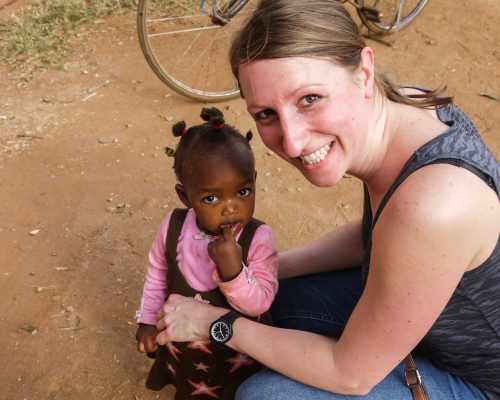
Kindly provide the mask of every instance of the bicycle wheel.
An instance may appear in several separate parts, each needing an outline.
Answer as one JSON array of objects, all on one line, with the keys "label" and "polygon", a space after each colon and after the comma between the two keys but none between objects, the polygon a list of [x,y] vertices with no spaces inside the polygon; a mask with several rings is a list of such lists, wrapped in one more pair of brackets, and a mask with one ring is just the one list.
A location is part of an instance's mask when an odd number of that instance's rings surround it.
[{"label": "bicycle wheel", "polygon": [[231,72],[228,56],[229,47],[234,34],[254,7],[257,0],[140,0],[138,5],[137,26],[141,48],[148,63],[156,75],[169,87],[178,93],[196,100],[214,102],[229,99],[239,95],[239,88]]},{"label": "bicycle wheel", "polygon": [[[365,26],[374,33],[381,34],[386,34],[393,33],[405,27],[414,20],[422,10],[429,0],[356,0],[356,3],[360,6],[357,10],[359,16]],[[381,18],[377,21],[368,13],[364,11],[362,7],[378,10],[381,14]]]}]

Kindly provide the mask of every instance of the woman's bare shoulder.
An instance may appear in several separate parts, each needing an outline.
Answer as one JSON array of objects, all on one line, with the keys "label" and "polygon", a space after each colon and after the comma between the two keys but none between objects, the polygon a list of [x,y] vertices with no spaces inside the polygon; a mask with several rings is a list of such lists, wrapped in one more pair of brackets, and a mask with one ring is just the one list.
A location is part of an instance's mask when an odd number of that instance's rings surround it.
[{"label": "woman's bare shoulder", "polygon": [[[478,259],[483,259],[494,247],[499,235],[500,205],[497,194],[478,177],[468,170],[448,164],[437,164],[424,167],[416,171],[407,178],[395,192],[381,215],[375,234],[392,236],[398,246],[408,239],[407,235],[415,235],[419,232],[425,232],[427,240],[422,242],[423,249],[415,248],[415,251],[425,250],[431,242],[439,244],[443,247],[443,252],[459,247],[455,252],[464,255],[457,265],[469,270],[477,266]],[[394,232],[395,226],[400,226],[399,232]]]}]

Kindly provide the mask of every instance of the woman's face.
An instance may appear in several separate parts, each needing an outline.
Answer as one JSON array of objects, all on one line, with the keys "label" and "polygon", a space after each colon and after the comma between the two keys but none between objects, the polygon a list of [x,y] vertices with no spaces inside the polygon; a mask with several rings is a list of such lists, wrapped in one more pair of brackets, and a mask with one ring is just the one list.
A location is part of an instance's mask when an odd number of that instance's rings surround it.
[{"label": "woman's face", "polygon": [[[328,60],[313,58],[283,58],[258,60],[240,66],[239,73],[240,85],[249,111],[256,123],[257,128],[265,145],[294,166],[312,183],[318,186],[332,186],[339,182],[346,172],[357,175],[364,166],[366,136],[368,132],[373,91],[373,67],[364,67],[365,59],[354,73],[337,66]],[[371,50],[368,50],[368,64],[374,65]]]}]

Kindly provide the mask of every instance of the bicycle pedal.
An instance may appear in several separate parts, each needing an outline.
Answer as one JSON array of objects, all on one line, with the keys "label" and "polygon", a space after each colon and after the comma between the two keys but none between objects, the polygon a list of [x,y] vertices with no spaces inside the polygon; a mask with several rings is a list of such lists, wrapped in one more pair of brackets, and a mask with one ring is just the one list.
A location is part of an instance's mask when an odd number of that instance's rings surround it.
[{"label": "bicycle pedal", "polygon": [[367,20],[374,22],[381,22],[382,18],[383,18],[383,13],[376,9],[377,8],[367,6],[363,6],[359,9],[363,14]]}]

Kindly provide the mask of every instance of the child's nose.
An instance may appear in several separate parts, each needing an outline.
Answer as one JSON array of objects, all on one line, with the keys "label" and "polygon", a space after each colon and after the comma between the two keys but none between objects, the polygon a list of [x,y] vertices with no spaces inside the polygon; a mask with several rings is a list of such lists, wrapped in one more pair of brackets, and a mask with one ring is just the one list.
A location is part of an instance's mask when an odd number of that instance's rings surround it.
[{"label": "child's nose", "polygon": [[237,211],[237,207],[234,201],[230,200],[226,202],[223,209],[223,215],[228,215],[235,214]]}]

